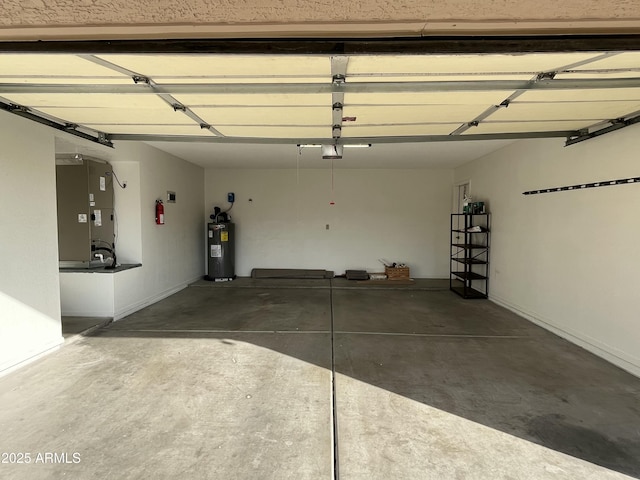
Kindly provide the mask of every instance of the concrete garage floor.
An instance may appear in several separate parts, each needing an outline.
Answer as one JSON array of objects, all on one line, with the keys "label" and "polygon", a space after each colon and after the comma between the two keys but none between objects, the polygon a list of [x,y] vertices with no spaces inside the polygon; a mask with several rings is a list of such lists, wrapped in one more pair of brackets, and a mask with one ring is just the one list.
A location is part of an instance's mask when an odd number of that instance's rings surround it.
[{"label": "concrete garage floor", "polygon": [[62,333],[64,338],[68,340],[70,338],[80,334],[90,334],[94,328],[105,325],[111,322],[111,318],[95,317],[66,317],[62,317]]},{"label": "concrete garage floor", "polygon": [[[443,282],[426,280],[395,289],[373,288],[339,279],[298,281],[241,279],[227,284],[200,282],[123,320],[94,331],[40,361],[0,379],[0,467],[1,479],[177,478],[200,479],[602,479],[640,478],[640,380],[487,301],[465,301],[443,288]],[[30,464],[3,463],[8,453],[30,453]],[[47,462],[45,453],[59,455]]]}]

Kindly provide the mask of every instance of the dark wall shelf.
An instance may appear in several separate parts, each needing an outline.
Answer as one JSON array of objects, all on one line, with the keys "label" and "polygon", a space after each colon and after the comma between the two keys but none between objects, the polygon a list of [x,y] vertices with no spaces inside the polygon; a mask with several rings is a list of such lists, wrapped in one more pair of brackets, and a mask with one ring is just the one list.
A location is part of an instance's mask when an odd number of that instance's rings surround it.
[{"label": "dark wall shelf", "polygon": [[482,299],[488,297],[489,276],[489,246],[490,214],[451,214],[450,241],[450,290],[464,298],[473,299]]}]

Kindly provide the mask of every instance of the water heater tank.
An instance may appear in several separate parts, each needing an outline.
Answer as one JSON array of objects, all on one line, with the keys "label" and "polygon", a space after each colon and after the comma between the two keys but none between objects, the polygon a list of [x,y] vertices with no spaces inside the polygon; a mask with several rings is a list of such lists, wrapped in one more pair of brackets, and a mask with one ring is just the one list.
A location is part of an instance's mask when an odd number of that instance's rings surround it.
[{"label": "water heater tank", "polygon": [[209,223],[207,231],[207,252],[208,262],[207,279],[215,281],[226,281],[235,279],[235,225],[232,223]]}]

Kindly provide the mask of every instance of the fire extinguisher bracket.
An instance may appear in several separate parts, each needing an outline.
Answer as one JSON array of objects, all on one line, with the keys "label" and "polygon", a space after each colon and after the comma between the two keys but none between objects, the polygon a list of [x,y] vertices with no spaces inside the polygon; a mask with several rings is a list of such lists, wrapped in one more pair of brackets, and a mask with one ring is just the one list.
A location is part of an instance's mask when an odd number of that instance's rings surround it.
[{"label": "fire extinguisher bracket", "polygon": [[155,210],[155,221],[157,225],[163,225],[165,224],[164,213],[164,207],[163,203],[161,199],[157,199],[156,201]]}]

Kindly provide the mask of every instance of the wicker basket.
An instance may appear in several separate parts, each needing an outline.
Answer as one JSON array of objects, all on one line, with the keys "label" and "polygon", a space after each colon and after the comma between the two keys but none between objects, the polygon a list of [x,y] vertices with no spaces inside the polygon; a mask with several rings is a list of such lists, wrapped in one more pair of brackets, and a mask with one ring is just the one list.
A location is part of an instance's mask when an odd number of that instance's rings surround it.
[{"label": "wicker basket", "polygon": [[385,266],[385,273],[389,280],[400,279],[406,279],[410,278],[410,267],[389,267]]}]

